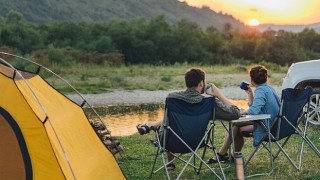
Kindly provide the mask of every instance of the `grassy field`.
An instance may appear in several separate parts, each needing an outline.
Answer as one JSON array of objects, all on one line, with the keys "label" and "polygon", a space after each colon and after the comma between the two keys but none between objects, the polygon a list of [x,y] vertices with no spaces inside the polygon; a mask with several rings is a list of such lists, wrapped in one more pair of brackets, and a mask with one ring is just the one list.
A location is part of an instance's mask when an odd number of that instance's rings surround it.
[{"label": "grassy field", "polygon": [[[143,136],[137,134],[127,137],[118,137],[124,149],[123,153],[116,155],[117,160],[125,175],[129,179],[148,179],[151,169],[156,149],[149,141],[154,139],[154,132]],[[258,176],[251,179],[284,179],[282,180],[291,179],[320,179],[320,159],[309,147],[305,145],[303,156],[302,167],[302,171],[296,171],[282,153],[275,161],[275,169],[273,175],[267,176]],[[269,167],[269,157],[266,150],[261,150],[251,164],[249,164],[246,170],[246,175],[250,175],[263,172],[266,172]],[[180,179],[215,179],[212,173],[205,169],[198,175],[195,174],[192,168],[187,168],[186,172]],[[285,148],[290,155],[292,155],[293,159],[297,160],[298,150],[300,146],[300,139],[298,136],[294,135]],[[218,122],[215,128],[215,145],[218,150],[222,144],[225,131],[222,125]],[[235,171],[234,164],[229,165],[223,164],[225,174],[227,179],[235,179]],[[318,130],[310,128],[309,135],[315,144],[320,147],[319,137],[320,134]],[[245,147],[243,149],[244,158],[247,158],[250,153],[253,149],[251,138],[247,138]],[[153,179],[165,179],[165,175],[163,171],[161,171],[151,177]],[[214,155],[211,150],[208,150],[205,158],[206,160]],[[176,163],[177,170],[181,170],[183,164]],[[172,171],[172,177],[177,176],[177,171]],[[273,144],[273,151],[278,150]],[[212,167],[216,167],[216,165],[212,165]]]},{"label": "grassy field", "polygon": [[[83,65],[77,64],[71,67],[55,66],[49,67],[55,72],[60,75],[82,93],[104,93],[117,89],[132,90],[137,89],[152,90],[157,90],[180,89],[185,87],[184,82],[184,72],[191,67],[201,67],[207,72],[207,82],[214,82],[218,87],[238,86],[239,82],[244,79],[249,79],[246,71],[250,66],[231,65],[227,66],[217,65],[215,66],[191,64],[178,64],[170,66],[137,65],[127,66],[117,66],[115,67],[103,65],[99,66],[95,65]],[[121,168],[128,179],[148,179],[152,165],[153,159],[156,149],[150,142],[154,137],[154,132],[143,136],[137,134],[126,137],[118,137],[124,150],[121,154],[117,154],[116,157]],[[304,156],[302,167],[302,171],[296,171],[282,154],[276,161],[274,174],[271,176],[263,176],[252,179],[320,179],[320,158],[317,156],[307,147],[304,152]],[[256,159],[250,164],[246,170],[247,175],[258,173],[268,168],[268,154],[262,150]],[[288,68],[270,64],[264,64],[270,71],[270,81],[272,85],[280,86],[283,78]],[[214,179],[211,173],[204,169],[199,175],[195,175],[192,169],[189,168],[181,179]],[[68,93],[72,92],[63,83],[52,76],[44,74],[49,82],[62,91]],[[215,132],[215,142],[217,149],[221,146],[225,131],[221,125],[217,124]],[[287,146],[288,152],[296,158],[299,142],[299,138],[294,138]],[[235,171],[233,165],[224,168],[227,179],[235,179]],[[246,158],[253,149],[252,140],[248,138],[243,152]],[[319,130],[311,130],[310,134],[314,142],[320,147],[319,139],[320,135]],[[152,179],[165,179],[163,172],[154,175]],[[212,152],[208,152],[206,158],[207,159],[213,156]],[[177,164],[177,169],[181,168],[181,164]],[[178,175],[174,171],[173,176]]]},{"label": "grassy field", "polygon": [[[246,70],[251,66],[228,65],[230,66],[217,65],[213,66],[192,64],[178,64],[169,66],[136,65],[128,66],[86,65],[76,64],[71,67],[66,67],[57,65],[48,68],[65,79],[83,94],[90,93],[104,93],[118,89],[131,90],[135,89],[154,90],[180,89],[185,87],[184,82],[184,74],[186,70],[192,67],[199,67],[204,69],[207,74],[207,82],[214,82],[218,87],[238,86],[241,79],[249,79]],[[137,134],[126,137],[118,137],[124,149],[122,153],[116,155],[117,160],[127,179],[148,179],[156,149],[149,141],[154,138],[154,132],[143,136]],[[317,156],[307,147],[304,152],[304,156],[302,167],[302,171],[296,171],[282,154],[276,161],[274,174],[271,176],[263,176],[252,179],[320,179],[320,158]],[[268,166],[268,156],[266,152],[261,151],[256,159],[250,164],[246,170],[247,175],[258,173],[265,170]],[[270,71],[270,78],[271,84],[280,86],[288,67],[283,67],[272,64],[264,64]],[[65,93],[72,93],[71,89],[67,87],[64,83],[53,76],[41,71],[42,75],[55,87]],[[199,175],[195,175],[192,169],[189,168],[181,179],[214,179],[211,173],[204,169]],[[218,150],[221,145],[225,131],[221,125],[217,124],[215,131],[215,144]],[[288,152],[296,158],[299,142],[299,138],[294,138],[289,143],[287,147]],[[320,135],[319,130],[312,130],[309,133],[316,145],[320,148]],[[224,168],[227,179],[235,179],[235,171],[233,165]],[[243,149],[244,157],[247,157],[253,148],[251,138],[247,139],[245,148]],[[152,179],[166,179],[163,173],[155,174]],[[208,159],[214,155],[210,151],[205,158]],[[177,169],[181,168],[181,164],[177,164]],[[172,176],[176,175],[175,171]]]},{"label": "grassy field", "polygon": [[[184,74],[186,70],[192,67],[199,67],[204,69],[207,74],[207,82],[214,82],[218,87],[237,86],[242,79],[248,79],[247,70],[251,65],[230,65],[226,66],[220,65],[215,66],[194,64],[178,64],[170,66],[137,65],[127,66],[117,66],[80,64],[67,67],[59,65],[53,65],[49,68],[66,80],[83,94],[90,93],[103,93],[118,89],[133,90],[133,89],[156,90],[181,89],[185,87],[184,82]],[[137,134],[126,137],[118,137],[124,149],[122,153],[116,155],[117,160],[127,179],[148,179],[156,149],[150,142],[154,137],[154,132],[143,136]],[[276,167],[273,176],[264,176],[256,179],[320,179],[320,158],[317,156],[307,147],[304,152],[304,156],[302,167],[302,171],[296,171],[285,158],[282,154],[276,161]],[[267,153],[261,151],[258,156],[246,170],[246,175],[265,171],[265,167],[269,166]],[[288,67],[283,67],[273,64],[263,63],[270,71],[270,80],[272,84],[280,86]],[[71,89],[67,87],[64,83],[48,73],[41,71],[46,80],[59,90],[65,93],[72,93]],[[181,179],[213,179],[213,175],[206,170],[202,171],[200,175],[195,175],[192,169],[188,169],[185,174]],[[217,148],[221,147],[225,131],[221,125],[217,124],[215,131],[215,144]],[[296,152],[299,144],[299,138],[294,138],[287,146],[288,152],[296,157]],[[318,147],[320,147],[320,135],[319,130],[312,129],[309,134]],[[232,165],[224,168],[227,179],[235,179],[235,171]],[[246,158],[253,148],[251,139],[247,139],[246,145],[243,150],[244,156]],[[153,179],[165,179],[164,173],[160,173],[153,176]],[[207,159],[213,156],[212,152],[208,152],[205,158]],[[177,169],[181,168],[181,164],[177,164]],[[176,173],[177,172],[173,172],[173,177]]]},{"label": "grassy field", "polygon": [[[103,93],[115,90],[116,89],[130,90],[139,89],[150,90],[152,91],[157,90],[180,89],[185,87],[184,82],[184,74],[186,70],[192,67],[199,67],[204,69],[207,74],[207,82],[214,82],[218,87],[234,86],[238,86],[239,82],[244,79],[249,79],[246,70],[250,66],[228,65],[230,66],[217,65],[213,66],[192,64],[178,64],[170,66],[135,65],[127,66],[86,65],[76,64],[70,67],[58,66],[53,66],[49,68],[53,71],[65,79],[78,90],[83,94],[92,93]],[[273,85],[281,85],[282,80],[288,68],[272,64],[265,65],[270,69],[270,79]],[[66,86],[63,82],[57,79],[57,78],[46,73],[43,73],[47,80],[56,88],[65,93],[72,93],[71,89]]]}]

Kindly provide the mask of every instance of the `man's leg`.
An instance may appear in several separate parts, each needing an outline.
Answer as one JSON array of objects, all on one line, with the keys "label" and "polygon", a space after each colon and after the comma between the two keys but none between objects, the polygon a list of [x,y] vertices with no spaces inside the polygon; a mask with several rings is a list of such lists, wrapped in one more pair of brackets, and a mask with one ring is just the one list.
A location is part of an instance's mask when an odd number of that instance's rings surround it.
[{"label": "man's leg", "polygon": [[167,156],[168,162],[172,161],[174,159],[174,155],[170,152],[167,152]]},{"label": "man's leg", "polygon": [[151,121],[146,123],[146,124],[150,129],[152,127],[157,128],[161,126],[162,120],[158,120],[160,121]]},{"label": "man's leg", "polygon": [[[223,146],[222,146],[217,154],[218,155],[217,158],[222,162],[227,161],[230,157],[228,155],[228,150],[230,146],[231,143],[230,138],[229,132],[226,132],[224,139],[224,141]],[[209,164],[215,163],[219,161],[215,158],[210,158],[208,161]],[[233,133],[235,134],[239,134],[237,133],[239,128],[236,126],[233,127]]]},{"label": "man's leg", "polygon": [[175,164],[172,162],[171,162],[174,158],[174,156],[171,152],[167,152],[167,156],[168,162],[170,162],[167,166],[167,168],[166,166],[167,170],[170,170],[168,171],[173,170],[175,169]]},{"label": "man's leg", "polygon": [[154,121],[148,122],[144,124],[140,124],[136,126],[137,129],[141,136],[142,135],[143,135],[150,132],[150,130],[156,130],[161,126],[162,120],[158,120],[160,121]]}]

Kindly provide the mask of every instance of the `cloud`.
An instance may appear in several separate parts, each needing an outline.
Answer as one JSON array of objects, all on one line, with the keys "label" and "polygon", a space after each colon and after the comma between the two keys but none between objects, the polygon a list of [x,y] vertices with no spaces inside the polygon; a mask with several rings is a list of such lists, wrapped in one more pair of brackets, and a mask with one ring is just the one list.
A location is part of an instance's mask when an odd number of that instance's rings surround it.
[{"label": "cloud", "polygon": [[257,13],[258,11],[258,9],[254,8],[253,8],[248,9],[252,12],[253,12]]}]

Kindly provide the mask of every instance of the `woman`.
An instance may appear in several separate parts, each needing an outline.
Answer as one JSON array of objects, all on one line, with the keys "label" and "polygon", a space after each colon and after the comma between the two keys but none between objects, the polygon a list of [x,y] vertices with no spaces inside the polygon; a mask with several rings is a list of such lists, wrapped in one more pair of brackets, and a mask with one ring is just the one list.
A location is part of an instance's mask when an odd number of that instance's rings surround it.
[{"label": "woman", "polygon": [[[267,114],[271,114],[271,122],[274,120],[278,113],[280,105],[279,99],[274,89],[267,83],[268,79],[268,70],[264,66],[260,65],[256,65],[251,68],[249,72],[251,83],[246,91],[249,100],[248,104],[249,108],[245,110],[246,109],[241,109],[240,111],[242,115],[251,114],[249,115]],[[265,133],[263,128],[259,126],[254,126],[252,122],[236,123],[233,129],[234,135],[235,151],[240,153],[244,143],[244,138],[243,134],[252,133],[254,130],[254,146],[257,146],[262,139]],[[219,151],[218,156],[220,161],[225,161],[229,159],[228,153],[227,152],[230,145],[229,134],[230,133],[226,133],[223,145]],[[209,163],[213,163],[217,162],[217,159],[209,159]],[[256,88],[253,94],[251,86]]]}]

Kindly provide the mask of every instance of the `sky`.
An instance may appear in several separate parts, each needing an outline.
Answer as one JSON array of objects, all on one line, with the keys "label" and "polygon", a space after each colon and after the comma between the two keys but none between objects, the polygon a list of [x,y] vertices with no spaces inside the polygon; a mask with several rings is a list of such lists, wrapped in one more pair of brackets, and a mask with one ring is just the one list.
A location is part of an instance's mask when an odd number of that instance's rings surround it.
[{"label": "sky", "polygon": [[320,22],[320,0],[179,0],[184,1],[193,6],[200,7],[203,5],[209,6],[213,10],[217,12],[221,12],[229,14],[246,24],[248,24],[252,19],[256,19],[261,24],[265,24],[270,23],[274,24],[291,25],[299,25],[316,23]]}]

